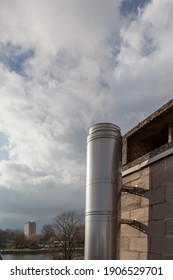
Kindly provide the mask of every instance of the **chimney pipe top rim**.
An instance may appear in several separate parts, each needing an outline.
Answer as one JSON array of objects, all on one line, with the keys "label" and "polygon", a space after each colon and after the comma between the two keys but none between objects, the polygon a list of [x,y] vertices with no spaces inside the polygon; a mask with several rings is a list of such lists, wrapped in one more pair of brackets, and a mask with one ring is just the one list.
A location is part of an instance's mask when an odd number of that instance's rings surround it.
[{"label": "chimney pipe top rim", "polygon": [[121,139],[121,133],[120,128],[116,125],[112,123],[98,123],[90,127],[89,132],[89,134],[87,138],[87,143],[91,141],[92,140],[99,138],[108,138]]},{"label": "chimney pipe top rim", "polygon": [[117,132],[121,132],[120,129],[121,128],[113,123],[104,122],[102,123],[97,123],[90,127],[89,132],[89,134],[102,130],[113,130]]}]

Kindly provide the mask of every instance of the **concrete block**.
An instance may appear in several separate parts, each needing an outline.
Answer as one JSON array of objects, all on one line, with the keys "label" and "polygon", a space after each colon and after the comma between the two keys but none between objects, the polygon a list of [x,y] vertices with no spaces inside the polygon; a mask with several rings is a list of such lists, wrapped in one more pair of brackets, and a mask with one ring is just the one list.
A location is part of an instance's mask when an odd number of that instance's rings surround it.
[{"label": "concrete block", "polygon": [[164,258],[162,254],[156,253],[150,253],[149,251],[148,256],[148,260],[163,260]]},{"label": "concrete block", "polygon": [[124,176],[122,179],[122,183],[125,184],[126,184],[130,185],[131,181],[130,175],[126,175],[128,176]]},{"label": "concrete block", "polygon": [[129,194],[131,195],[121,200],[121,206],[122,210],[126,210],[139,208],[141,203],[141,199],[140,196],[135,195],[133,194]]},{"label": "concrete block", "polygon": [[148,256],[148,254],[146,253],[139,253],[139,260],[147,260]]},{"label": "concrete block", "polygon": [[148,207],[145,207],[141,208],[133,210],[130,211],[130,217],[132,220],[136,220],[140,222],[147,222],[149,218],[149,209]]},{"label": "concrete block", "polygon": [[130,211],[122,211],[121,214],[121,219],[129,219],[130,217]]},{"label": "concrete block", "polygon": [[165,222],[165,234],[166,236],[170,236],[173,237],[173,218],[169,218],[171,219],[167,219]]},{"label": "concrete block", "polygon": [[139,259],[138,255],[140,255],[136,252],[120,252],[120,260],[138,260]]},{"label": "concrete block", "polygon": [[168,184],[167,185],[165,189],[166,191],[166,201],[169,201],[167,202],[172,201],[173,203],[173,182]]},{"label": "concrete block", "polygon": [[145,238],[130,238],[130,251],[148,252],[146,251],[148,251],[148,241],[147,237]]},{"label": "concrete block", "polygon": [[136,180],[141,178],[141,174],[140,170],[135,172],[134,172],[128,175],[130,180],[130,182],[132,182]]},{"label": "concrete block", "polygon": [[161,187],[159,187],[150,191],[149,194],[149,201],[150,205],[163,202],[165,201],[165,189],[162,185]]},{"label": "concrete block", "polygon": [[173,169],[173,155],[171,155],[165,158],[165,163],[166,169],[168,167],[172,167]]},{"label": "concrete block", "polygon": [[130,197],[130,193],[128,192],[122,192],[121,195],[121,201],[125,198]]},{"label": "concrete block", "polygon": [[129,238],[125,237],[121,237],[120,241],[120,245],[121,251],[128,251],[129,249]]},{"label": "concrete block", "polygon": [[150,189],[150,180],[149,176],[143,176],[145,177],[140,177],[140,178],[135,180],[131,182],[131,185],[134,186],[136,185],[137,187],[142,188],[148,190]]},{"label": "concrete block", "polygon": [[159,253],[163,255],[169,254],[173,254],[173,238],[161,237],[153,237],[152,236],[150,244],[151,242],[150,248],[151,252],[155,253]]},{"label": "concrete block", "polygon": [[167,260],[173,260],[173,254],[171,255],[166,255],[164,259]]},{"label": "concrete block", "polygon": [[147,235],[145,232],[139,231],[139,237],[146,237]]},{"label": "concrete block", "polygon": [[160,160],[155,162],[150,165],[150,174],[153,173],[157,173],[160,171],[158,170],[162,170],[165,169],[166,165],[166,161],[165,158],[163,158]]},{"label": "concrete block", "polygon": [[149,206],[149,202],[150,202],[148,198],[144,197],[141,197],[141,207],[148,207]]},{"label": "concrete block", "polygon": [[170,183],[172,183],[173,181],[173,168],[171,165],[169,168],[168,166],[165,170],[165,179],[167,184]]},{"label": "concrete block", "polygon": [[158,187],[164,185],[165,181],[166,168],[165,167],[165,162],[166,161],[162,160],[158,162],[161,164],[158,164],[157,162],[151,165],[150,168],[150,179],[152,188]]},{"label": "concrete block", "polygon": [[152,239],[152,236],[164,236],[165,226],[164,220],[160,221],[149,221],[148,226],[148,237],[149,235]]},{"label": "concrete block", "polygon": [[139,237],[140,232],[138,231],[140,230],[136,229],[129,225],[123,224],[121,226],[121,236],[124,237]]},{"label": "concrete block", "polygon": [[163,203],[156,205],[155,204],[152,208],[152,220],[160,220],[166,218],[172,218],[173,216],[173,203],[169,202],[165,202],[167,203]]},{"label": "concrete block", "polygon": [[150,168],[148,167],[144,167],[146,168],[142,168],[141,171],[141,177],[149,176],[150,174]]},{"label": "concrete block", "polygon": [[150,177],[151,189],[157,188],[162,186],[164,183],[163,177],[161,177],[161,173],[159,173],[159,169],[157,172],[152,172],[150,173]]},{"label": "concrete block", "polygon": [[[160,186],[165,186],[169,183],[172,183],[173,181],[173,169],[172,167],[168,167],[164,169],[157,169],[159,170],[156,172],[151,172],[150,176],[151,178],[151,184],[153,188]],[[159,171],[161,170],[161,172]]]}]

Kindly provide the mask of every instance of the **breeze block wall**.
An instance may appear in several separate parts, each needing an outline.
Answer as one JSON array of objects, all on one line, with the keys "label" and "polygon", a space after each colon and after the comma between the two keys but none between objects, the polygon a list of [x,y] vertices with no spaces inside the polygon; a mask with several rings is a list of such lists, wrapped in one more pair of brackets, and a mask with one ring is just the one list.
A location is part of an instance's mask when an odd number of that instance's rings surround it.
[{"label": "breeze block wall", "polygon": [[139,124],[133,129],[123,136],[123,183],[121,197],[121,218],[120,259],[173,259],[173,132],[173,99],[161,108]]}]

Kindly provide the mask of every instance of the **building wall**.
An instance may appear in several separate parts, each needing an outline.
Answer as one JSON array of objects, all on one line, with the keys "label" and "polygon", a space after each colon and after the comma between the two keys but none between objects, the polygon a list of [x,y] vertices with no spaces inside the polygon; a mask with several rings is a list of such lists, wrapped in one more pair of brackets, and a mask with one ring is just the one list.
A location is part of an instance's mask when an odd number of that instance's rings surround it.
[{"label": "building wall", "polygon": [[[120,259],[173,259],[173,154],[164,156],[159,160],[154,161],[154,158],[144,165],[140,164],[139,169],[133,172],[128,173],[128,168],[123,177],[123,186],[136,186],[134,193],[122,192],[121,205],[122,223],[124,219],[124,224],[121,224],[120,253]],[[126,224],[127,220],[137,220],[132,225]]]}]

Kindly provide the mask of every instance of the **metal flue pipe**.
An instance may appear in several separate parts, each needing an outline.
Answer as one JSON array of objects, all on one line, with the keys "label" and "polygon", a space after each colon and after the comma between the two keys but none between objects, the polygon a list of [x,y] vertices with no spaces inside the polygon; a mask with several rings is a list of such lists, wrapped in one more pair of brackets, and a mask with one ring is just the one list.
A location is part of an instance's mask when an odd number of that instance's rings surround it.
[{"label": "metal flue pipe", "polygon": [[85,260],[111,260],[119,258],[119,238],[120,216],[120,198],[121,176],[121,135],[119,127],[111,123],[98,123],[90,128],[87,140],[87,165],[86,188],[86,198],[85,221]]}]

